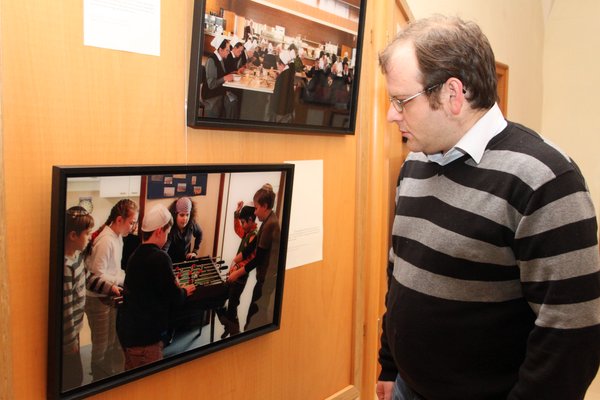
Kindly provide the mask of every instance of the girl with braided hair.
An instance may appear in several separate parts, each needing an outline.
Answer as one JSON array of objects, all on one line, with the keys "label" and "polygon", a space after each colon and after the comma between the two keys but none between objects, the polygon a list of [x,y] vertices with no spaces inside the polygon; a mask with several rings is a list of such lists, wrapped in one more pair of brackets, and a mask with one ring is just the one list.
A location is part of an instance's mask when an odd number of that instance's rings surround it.
[{"label": "girl with braided hair", "polygon": [[[101,226],[95,234],[87,249],[86,266],[90,272],[115,285],[122,286],[125,274],[121,267],[121,260],[123,252],[123,237],[129,235],[136,225],[138,216],[138,205],[130,199],[122,199],[113,206],[105,224]],[[115,330],[116,310],[112,303],[110,296],[93,292],[88,289],[85,310],[91,330],[92,350],[91,368],[94,381],[122,371],[124,360],[122,350],[119,345]]]}]

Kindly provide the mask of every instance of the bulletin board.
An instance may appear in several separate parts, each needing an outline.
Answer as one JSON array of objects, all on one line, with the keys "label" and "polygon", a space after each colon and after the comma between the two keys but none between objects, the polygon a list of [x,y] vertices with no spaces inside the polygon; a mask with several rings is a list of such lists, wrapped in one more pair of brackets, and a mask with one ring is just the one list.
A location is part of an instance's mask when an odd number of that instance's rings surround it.
[{"label": "bulletin board", "polygon": [[205,196],[207,189],[207,174],[171,174],[167,175],[150,175],[147,181],[147,199],[156,199],[182,197]]}]

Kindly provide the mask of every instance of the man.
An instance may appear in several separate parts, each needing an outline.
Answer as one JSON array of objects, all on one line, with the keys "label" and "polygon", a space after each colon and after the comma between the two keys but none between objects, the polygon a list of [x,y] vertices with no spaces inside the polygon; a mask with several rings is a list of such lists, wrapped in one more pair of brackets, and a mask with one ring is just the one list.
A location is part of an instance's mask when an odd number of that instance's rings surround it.
[{"label": "man", "polygon": [[240,72],[240,68],[245,67],[245,62],[243,65],[241,56],[244,49],[244,44],[241,42],[234,40],[235,44],[225,61],[225,68],[227,73],[242,73],[243,69]]},{"label": "man", "polygon": [[256,41],[247,41],[244,45],[244,50],[240,56],[242,65],[251,67],[254,66],[258,66],[261,64],[258,58],[255,53],[256,47],[257,46]]},{"label": "man", "polygon": [[211,41],[211,45],[215,47],[215,51],[209,56],[205,64],[205,76],[203,79],[201,93],[202,99],[205,105],[205,113],[207,117],[217,118],[224,117],[233,119],[236,108],[235,102],[236,102],[235,96],[228,96],[226,89],[223,85],[226,82],[231,82],[233,79],[233,75],[226,72],[224,61],[230,53],[230,43],[222,36],[218,35]]},{"label": "man", "polygon": [[163,204],[157,204],[144,215],[142,226],[142,243],[131,256],[127,265],[127,273],[124,284],[124,301],[117,313],[117,333],[125,354],[125,371],[162,359],[163,340],[168,330],[170,312],[174,306],[183,304],[185,298],[196,290],[193,284],[180,287],[172,271],[172,263],[169,256],[162,248],[166,242],[173,223],[171,213]]},{"label": "man", "polygon": [[582,176],[574,162],[533,131],[504,119],[496,103],[495,59],[490,44],[477,25],[454,18],[436,17],[411,23],[380,55],[380,64],[385,75],[391,103],[387,119],[397,124],[410,151],[399,175],[388,272],[388,287],[379,360],[382,368],[377,388],[378,399],[582,399],[598,368],[600,356],[600,293],[597,224],[591,200]]},{"label": "man", "polygon": [[295,101],[294,92],[294,71],[289,66],[291,58],[288,50],[282,50],[277,59],[277,68],[279,73],[276,79],[274,87],[274,91],[269,103],[270,117],[273,122],[282,123],[289,123],[293,122]]}]

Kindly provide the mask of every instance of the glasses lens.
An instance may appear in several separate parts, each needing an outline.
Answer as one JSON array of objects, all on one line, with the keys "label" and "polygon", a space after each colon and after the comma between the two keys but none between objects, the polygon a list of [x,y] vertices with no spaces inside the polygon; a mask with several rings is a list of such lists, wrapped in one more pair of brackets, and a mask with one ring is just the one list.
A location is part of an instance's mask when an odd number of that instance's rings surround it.
[{"label": "glasses lens", "polygon": [[390,101],[393,106],[398,113],[400,113],[403,111],[403,107],[400,101],[397,99],[393,97],[390,97]]}]

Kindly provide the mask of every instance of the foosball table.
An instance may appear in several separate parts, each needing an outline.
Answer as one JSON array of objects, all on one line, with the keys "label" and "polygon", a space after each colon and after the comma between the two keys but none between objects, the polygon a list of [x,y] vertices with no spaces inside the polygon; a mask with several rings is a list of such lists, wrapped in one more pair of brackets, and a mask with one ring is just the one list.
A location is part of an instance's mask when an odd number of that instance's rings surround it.
[{"label": "foosball table", "polygon": [[214,341],[214,327],[215,313],[217,309],[223,307],[228,297],[228,285],[226,281],[226,271],[228,268],[221,259],[206,256],[173,264],[173,273],[179,282],[180,286],[192,284],[196,286],[195,292],[187,298],[184,305],[176,312],[172,322],[173,328],[178,328],[184,325],[189,324],[195,320],[201,319],[200,324],[200,329],[198,335],[200,335],[204,324],[202,320],[208,311],[209,315],[211,328],[210,337],[210,341]]},{"label": "foosball table", "polygon": [[173,271],[181,286],[193,284],[197,287],[201,286],[203,287],[217,285],[223,285],[224,279],[220,273],[228,268],[222,265],[224,262],[207,256],[201,258],[188,260],[183,262],[173,264]]}]

